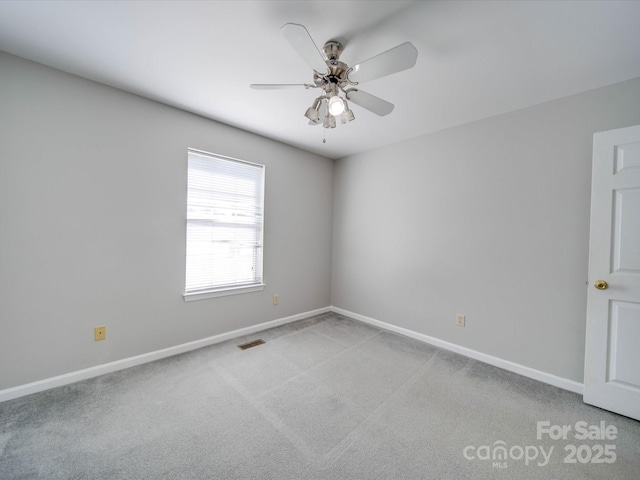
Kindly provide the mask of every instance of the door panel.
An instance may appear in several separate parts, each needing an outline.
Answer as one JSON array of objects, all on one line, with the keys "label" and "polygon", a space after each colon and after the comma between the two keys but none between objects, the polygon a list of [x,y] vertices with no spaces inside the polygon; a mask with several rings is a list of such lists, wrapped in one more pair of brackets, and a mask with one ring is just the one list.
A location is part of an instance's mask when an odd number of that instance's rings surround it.
[{"label": "door panel", "polygon": [[640,142],[636,142],[625,145],[615,146],[615,159],[614,157],[615,165],[615,173],[619,173],[626,169],[632,169],[636,168],[640,169]]},{"label": "door panel", "polygon": [[609,326],[608,367],[607,381],[620,384],[636,390],[640,384],[640,370],[634,362],[634,356],[640,342],[640,324],[638,320],[640,313],[640,303],[620,302],[614,300],[611,304],[611,310]]},{"label": "door panel", "polygon": [[640,188],[615,189],[613,227],[614,233],[613,256],[613,266],[612,271],[631,274],[640,275],[640,221],[633,222],[634,218],[640,217]]}]

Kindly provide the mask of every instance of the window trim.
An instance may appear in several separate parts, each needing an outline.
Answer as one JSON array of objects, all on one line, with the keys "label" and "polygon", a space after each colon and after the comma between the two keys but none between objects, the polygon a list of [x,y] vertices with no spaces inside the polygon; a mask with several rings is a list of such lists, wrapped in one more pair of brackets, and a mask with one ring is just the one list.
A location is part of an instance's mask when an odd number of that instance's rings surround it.
[{"label": "window trim", "polygon": [[[254,283],[243,285],[233,285],[218,287],[206,288],[190,292],[184,291],[183,296],[184,301],[187,302],[240,294],[263,291],[266,286],[264,282],[264,218],[266,165],[214,153],[194,148],[188,147],[188,154],[193,153],[198,155],[202,155],[261,168],[262,170],[262,183],[261,187],[262,195],[262,216],[261,233],[262,245],[261,266],[260,264],[261,272],[260,283]],[[189,220],[185,218],[185,228]],[[186,282],[186,277],[183,286]]]},{"label": "window trim", "polygon": [[206,299],[211,298],[255,292],[264,290],[266,284],[262,283],[260,284],[254,284],[246,286],[227,287],[197,292],[184,293],[183,297],[186,302]]}]

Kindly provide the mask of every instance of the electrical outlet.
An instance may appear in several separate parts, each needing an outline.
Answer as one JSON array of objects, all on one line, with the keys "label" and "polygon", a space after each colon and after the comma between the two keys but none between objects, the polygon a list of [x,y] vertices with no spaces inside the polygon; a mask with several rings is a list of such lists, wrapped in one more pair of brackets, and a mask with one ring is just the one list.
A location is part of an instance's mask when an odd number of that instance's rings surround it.
[{"label": "electrical outlet", "polygon": [[273,305],[278,305],[279,303],[279,294],[274,294],[273,297]]},{"label": "electrical outlet", "polygon": [[102,326],[98,326],[94,328],[94,339],[95,341],[104,340],[106,339],[106,327],[107,326],[103,325]]},{"label": "electrical outlet", "polygon": [[461,327],[465,327],[465,315],[463,314],[457,314],[456,317],[456,325]]}]

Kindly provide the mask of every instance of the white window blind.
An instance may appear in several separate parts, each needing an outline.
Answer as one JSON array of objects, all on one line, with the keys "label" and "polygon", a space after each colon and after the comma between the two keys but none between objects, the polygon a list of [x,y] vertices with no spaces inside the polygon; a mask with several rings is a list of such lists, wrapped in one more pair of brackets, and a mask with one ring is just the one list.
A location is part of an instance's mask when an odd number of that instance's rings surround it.
[{"label": "white window blind", "polygon": [[245,288],[260,286],[262,282],[264,166],[189,149],[188,154],[188,185],[185,298],[189,295],[230,291],[238,293]]}]

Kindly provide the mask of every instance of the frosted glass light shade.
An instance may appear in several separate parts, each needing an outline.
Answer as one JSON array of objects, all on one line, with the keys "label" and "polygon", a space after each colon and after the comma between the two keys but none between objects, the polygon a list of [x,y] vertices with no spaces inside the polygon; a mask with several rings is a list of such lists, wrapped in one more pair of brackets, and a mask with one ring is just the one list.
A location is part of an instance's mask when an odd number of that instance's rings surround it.
[{"label": "frosted glass light shade", "polygon": [[343,100],[339,96],[335,95],[329,99],[328,107],[331,115],[335,116],[339,116],[344,112],[345,108]]},{"label": "frosted glass light shade", "polygon": [[309,108],[308,108],[305,114],[305,115],[310,121],[311,122],[315,124],[319,122],[320,116],[318,111],[312,107],[311,107]]},{"label": "frosted glass light shade", "polygon": [[336,126],[336,122],[335,117],[331,115],[327,115],[324,119],[323,126],[325,128],[335,128]]},{"label": "frosted glass light shade", "polygon": [[314,102],[312,106],[307,109],[305,116],[309,119],[311,124],[318,124],[320,120],[320,114],[319,112],[322,99],[318,97]]},{"label": "frosted glass light shade", "polygon": [[355,117],[352,111],[353,110],[347,109],[341,115],[341,124],[345,124],[355,119]]}]

